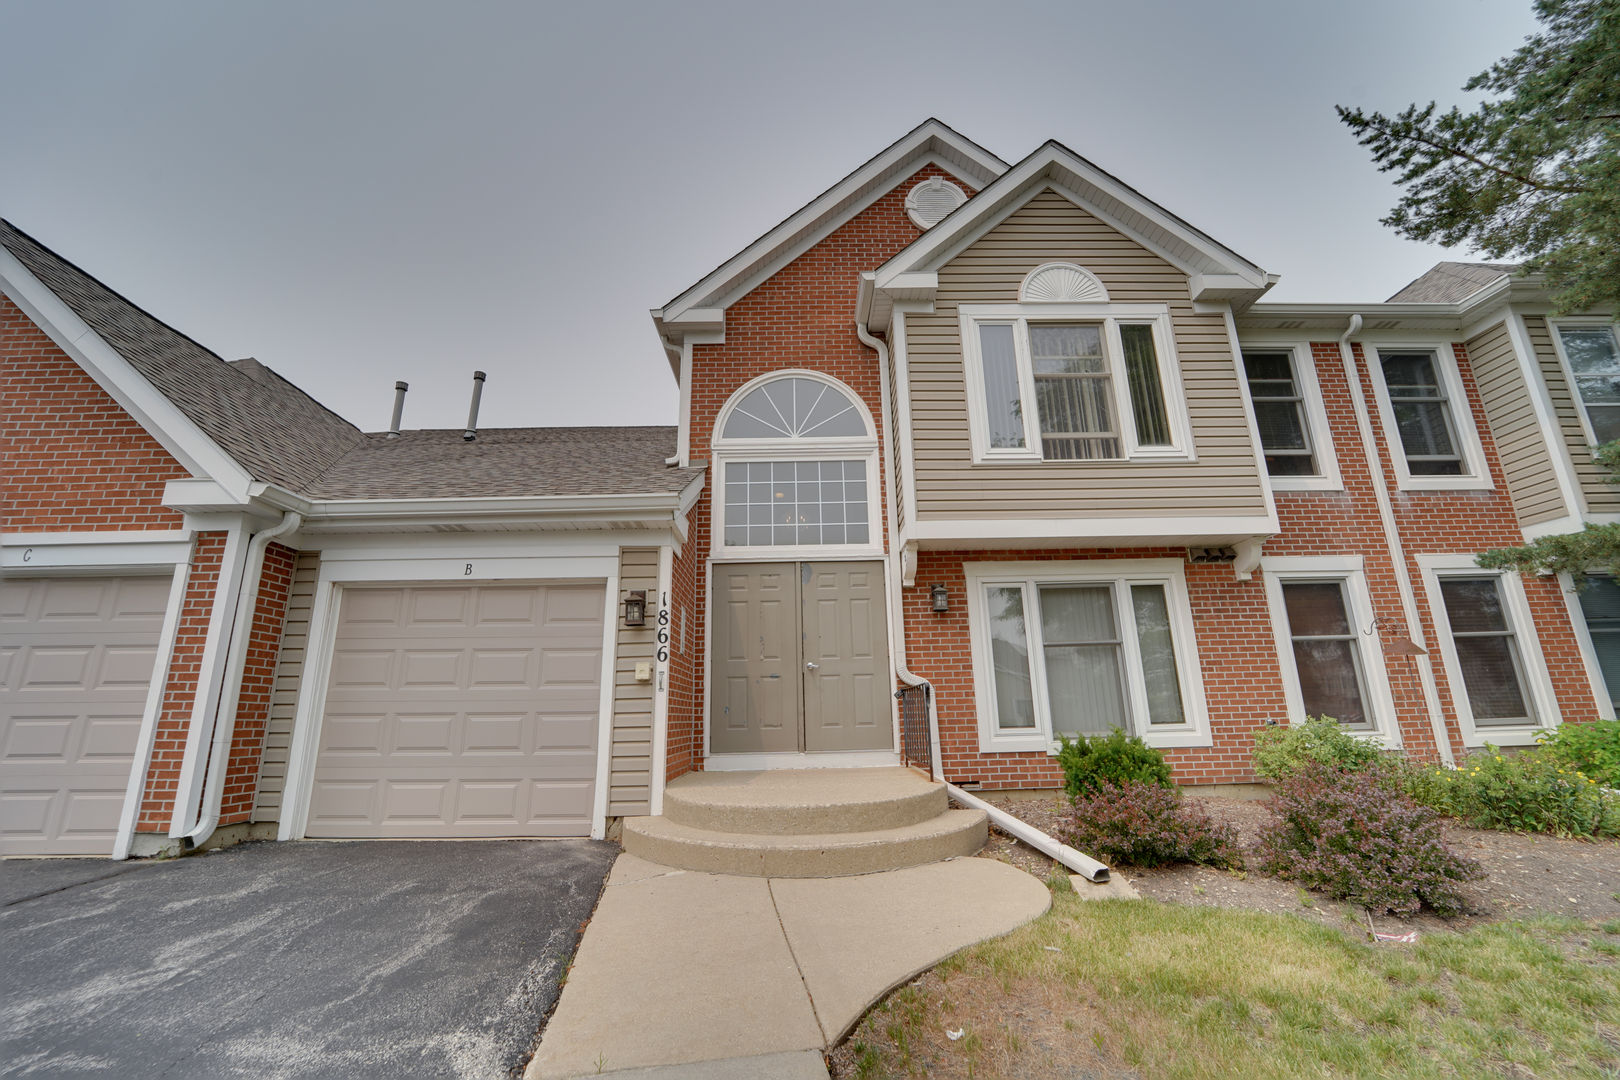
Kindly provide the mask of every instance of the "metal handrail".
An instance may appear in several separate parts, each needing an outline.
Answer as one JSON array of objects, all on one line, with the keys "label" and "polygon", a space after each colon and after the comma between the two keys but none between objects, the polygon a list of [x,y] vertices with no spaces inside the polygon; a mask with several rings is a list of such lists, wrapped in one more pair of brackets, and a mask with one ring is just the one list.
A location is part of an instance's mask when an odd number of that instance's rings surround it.
[{"label": "metal handrail", "polygon": [[934,776],[929,717],[931,702],[931,691],[927,683],[919,686],[905,687],[895,692],[895,697],[901,702],[902,756],[904,764],[918,766],[927,770],[931,781],[938,778]]}]

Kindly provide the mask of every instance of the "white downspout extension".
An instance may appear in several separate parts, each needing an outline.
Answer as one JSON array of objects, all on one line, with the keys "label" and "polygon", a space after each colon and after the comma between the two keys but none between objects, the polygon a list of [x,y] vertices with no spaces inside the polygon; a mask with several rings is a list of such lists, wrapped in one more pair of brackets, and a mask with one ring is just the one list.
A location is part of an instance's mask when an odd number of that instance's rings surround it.
[{"label": "white downspout extension", "polygon": [[[889,540],[891,616],[895,630],[894,664],[897,676],[910,687],[925,687],[930,699],[929,718],[932,770],[936,779],[943,781],[943,770],[936,711],[932,704],[933,692],[930,682],[908,670],[905,659],[905,628],[901,590],[903,553],[898,534],[896,497],[894,488],[897,481],[895,440],[899,435],[890,428],[886,414],[884,447],[887,481],[884,485],[889,526]],[[865,345],[878,353],[880,368],[880,391],[885,406],[890,402],[889,353],[885,342],[871,335],[857,319],[855,325],[858,338]]]},{"label": "white downspout extension", "polygon": [[183,835],[188,847],[197,847],[205,842],[217,828],[222,806],[223,789],[239,706],[239,700],[261,581],[262,560],[271,541],[296,530],[303,521],[297,511],[286,511],[278,525],[255,534],[250,544],[231,635],[225,677],[210,746],[206,784],[202,800],[203,808],[196,827]]},{"label": "white downspout extension", "polygon": [[947,784],[948,793],[951,799],[968,808],[983,810],[998,828],[1021,840],[1091,881],[1106,884],[1110,879],[1110,870],[1106,865],[1055,839],[993,805],[953,785]]},{"label": "white downspout extension", "polygon": [[[1438,696],[1429,648],[1425,640],[1410,580],[1406,556],[1384,478],[1382,461],[1372,429],[1350,340],[1362,327],[1362,317],[1356,313],[1338,343],[1361,439],[1388,548],[1395,565],[1395,576],[1410,639],[1426,652],[1418,658],[1419,676],[1427,713],[1442,762],[1450,767],[1455,761]],[[1391,718],[1397,725],[1399,718]]]},{"label": "white downspout extension", "polygon": [[[666,657],[672,655],[674,630],[672,609],[669,598],[672,585],[673,547],[666,545],[659,548],[658,589],[655,620],[657,630],[664,638],[664,642],[655,642],[655,670],[654,675],[652,772],[650,790],[650,812],[653,817],[662,814],[667,772],[669,699],[668,686],[669,660],[656,660],[657,649],[663,650]],[[660,615],[666,615],[671,619],[669,625],[659,622]]]}]

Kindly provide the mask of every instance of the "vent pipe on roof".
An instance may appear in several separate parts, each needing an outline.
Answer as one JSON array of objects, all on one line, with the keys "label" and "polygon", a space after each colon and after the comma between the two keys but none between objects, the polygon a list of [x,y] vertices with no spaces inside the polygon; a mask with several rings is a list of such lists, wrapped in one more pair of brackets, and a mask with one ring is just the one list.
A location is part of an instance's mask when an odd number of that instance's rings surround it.
[{"label": "vent pipe on roof", "polygon": [[403,381],[396,381],[395,386],[396,393],[390,429],[387,438],[392,439],[399,438],[405,395],[408,389],[408,383]]},{"label": "vent pipe on roof", "polygon": [[474,382],[471,402],[467,424],[463,437],[465,441],[472,441],[476,439],[477,422],[482,390],[486,376],[483,371],[475,371],[473,375]]}]

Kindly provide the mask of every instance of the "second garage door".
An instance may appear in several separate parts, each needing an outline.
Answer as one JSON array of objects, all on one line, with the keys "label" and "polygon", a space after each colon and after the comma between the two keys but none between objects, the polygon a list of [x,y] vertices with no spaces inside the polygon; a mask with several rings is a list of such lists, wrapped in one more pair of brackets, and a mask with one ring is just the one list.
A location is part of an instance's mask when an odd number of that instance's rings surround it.
[{"label": "second garage door", "polygon": [[521,586],[350,588],[343,591],[306,832],[309,837],[476,837],[589,835],[594,799],[606,590],[600,585],[531,585]]}]

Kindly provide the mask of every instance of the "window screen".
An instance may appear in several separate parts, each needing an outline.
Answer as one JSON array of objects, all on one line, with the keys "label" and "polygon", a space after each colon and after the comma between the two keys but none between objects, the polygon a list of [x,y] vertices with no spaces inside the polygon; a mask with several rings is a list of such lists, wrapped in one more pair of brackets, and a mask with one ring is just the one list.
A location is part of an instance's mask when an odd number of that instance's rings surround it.
[{"label": "window screen", "polygon": [[1387,353],[1380,356],[1385,381],[1410,474],[1414,476],[1457,476],[1465,473],[1455,433],[1451,408],[1432,353]]},{"label": "window screen", "polygon": [[989,618],[998,728],[1005,730],[1033,729],[1036,725],[1022,587],[1016,586],[991,586],[986,590]]},{"label": "window screen", "polygon": [[980,327],[981,356],[989,427],[989,446],[993,448],[1023,448],[1026,444],[1024,423],[1014,340],[1014,326],[1007,324],[987,324]]},{"label": "window screen", "polygon": [[1289,352],[1245,352],[1243,356],[1249,388],[1268,473],[1274,476],[1315,476],[1318,471],[1309,436],[1303,401]]},{"label": "window screen", "polygon": [[1504,610],[1499,580],[1495,576],[1476,578],[1442,578],[1440,587],[1474,721],[1478,725],[1501,724],[1521,725],[1535,722],[1524,689],[1518,646]]},{"label": "window screen", "polygon": [[1594,434],[1601,444],[1620,438],[1620,355],[1613,330],[1606,326],[1594,327],[1559,327],[1559,333]]},{"label": "window screen", "polygon": [[1350,621],[1342,582],[1285,582],[1282,589],[1306,716],[1329,716],[1348,726],[1363,727],[1371,725],[1357,631]]}]

